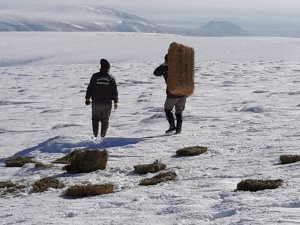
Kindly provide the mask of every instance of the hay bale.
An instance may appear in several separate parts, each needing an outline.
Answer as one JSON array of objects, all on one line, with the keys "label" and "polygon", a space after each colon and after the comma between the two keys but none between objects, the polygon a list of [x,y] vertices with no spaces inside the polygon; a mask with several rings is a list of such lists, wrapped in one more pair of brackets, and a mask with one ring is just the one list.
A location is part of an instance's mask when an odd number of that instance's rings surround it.
[{"label": "hay bale", "polygon": [[93,185],[89,184],[91,185],[77,185],[70,187],[65,191],[65,195],[67,196],[74,197],[80,197],[78,198],[84,197],[101,195],[105,194],[114,193],[114,186],[113,184],[109,184]]},{"label": "hay bale", "polygon": [[300,155],[281,155],[280,158],[281,163],[284,164],[294,163],[300,161]]},{"label": "hay bale", "polygon": [[58,180],[52,177],[46,177],[37,181],[32,185],[34,192],[43,192],[47,190],[48,188],[52,188],[59,189],[64,187],[64,185]]},{"label": "hay bale", "polygon": [[168,89],[172,94],[181,96],[189,96],[193,94],[194,90],[194,66],[195,68],[194,57],[195,53],[193,48],[174,42],[170,44],[168,51],[168,76],[167,85]]},{"label": "hay bale", "polygon": [[32,161],[33,157],[26,156],[22,157],[20,156],[18,157],[13,157],[5,160],[6,167],[21,167],[25,165],[27,163],[34,163],[34,161]]},{"label": "hay bale", "polygon": [[180,149],[176,151],[176,154],[180,156],[196,156],[204,153],[207,152],[208,148],[207,147],[197,146],[191,146],[193,147],[188,147]]},{"label": "hay bale", "polygon": [[177,176],[178,175],[174,172],[172,171],[168,171],[170,172],[160,173],[157,175],[151,178],[147,178],[142,180],[140,183],[140,185],[155,185],[159,183],[168,181],[175,180]]},{"label": "hay bale", "polygon": [[255,180],[249,179],[241,181],[237,185],[237,190],[250,191],[257,191],[269,189],[275,189],[282,185],[283,181],[284,180],[279,179],[275,180],[259,180],[253,179]]},{"label": "hay bale", "polygon": [[159,171],[164,170],[166,167],[166,165],[162,163],[157,160],[155,162],[151,164],[147,164],[135,165],[134,168],[135,172],[139,174],[155,173]]},{"label": "hay bale", "polygon": [[70,164],[64,167],[65,170],[70,173],[86,173],[98,170],[99,169],[104,170],[106,167],[108,156],[108,154],[106,150],[101,151],[96,149],[97,150],[78,150],[74,153],[70,159]]}]

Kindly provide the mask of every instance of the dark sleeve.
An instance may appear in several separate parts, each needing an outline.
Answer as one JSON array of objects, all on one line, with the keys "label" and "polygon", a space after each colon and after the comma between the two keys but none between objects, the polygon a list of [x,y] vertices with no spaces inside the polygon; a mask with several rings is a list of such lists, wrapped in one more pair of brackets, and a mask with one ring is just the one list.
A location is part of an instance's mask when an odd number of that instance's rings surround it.
[{"label": "dark sleeve", "polygon": [[118,103],[118,92],[117,88],[116,81],[115,79],[112,79],[112,95],[114,96],[112,96],[114,103]]},{"label": "dark sleeve", "polygon": [[161,65],[155,69],[153,73],[155,76],[159,76],[166,75],[168,71],[168,67],[164,65]]},{"label": "dark sleeve", "polygon": [[86,99],[90,99],[92,95],[93,85],[94,81],[93,83],[93,75],[87,88],[87,89],[85,97]]}]

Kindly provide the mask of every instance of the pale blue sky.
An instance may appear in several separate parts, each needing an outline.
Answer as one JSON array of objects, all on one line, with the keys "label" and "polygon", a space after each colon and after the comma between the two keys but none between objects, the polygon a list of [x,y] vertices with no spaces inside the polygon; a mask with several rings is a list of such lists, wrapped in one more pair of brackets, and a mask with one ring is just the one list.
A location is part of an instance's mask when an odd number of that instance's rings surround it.
[{"label": "pale blue sky", "polygon": [[177,25],[198,27],[211,20],[227,20],[236,23],[244,28],[253,29],[265,29],[265,27],[270,27],[286,29],[300,29],[300,0],[151,0],[147,1],[139,0],[0,0],[0,13],[8,11],[13,12],[17,10],[18,14],[23,11],[29,12],[31,8],[36,7],[43,8],[45,5],[45,10],[49,9],[49,5],[53,6],[58,5],[67,7],[70,3],[71,5],[82,4],[97,4],[114,8],[143,17],[156,23],[164,25]]}]

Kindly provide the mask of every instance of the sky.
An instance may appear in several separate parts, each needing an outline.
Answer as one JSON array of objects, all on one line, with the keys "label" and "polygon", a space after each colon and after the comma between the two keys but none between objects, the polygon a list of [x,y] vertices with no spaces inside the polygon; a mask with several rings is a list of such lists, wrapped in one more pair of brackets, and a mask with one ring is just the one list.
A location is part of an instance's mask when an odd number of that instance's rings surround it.
[{"label": "sky", "polygon": [[33,8],[48,10],[49,6],[56,7],[67,7],[68,5],[93,4],[97,4],[113,8],[140,16],[153,22],[163,25],[194,27],[199,27],[212,20],[223,21],[225,20],[233,22],[245,28],[252,29],[264,29],[267,27],[271,29],[294,29],[299,30],[300,24],[300,0],[208,0],[204,1],[196,0],[153,0],[149,1],[131,0],[63,0],[65,1],[57,0],[0,0],[0,12],[11,11],[16,11],[20,12],[24,11],[28,12]]}]

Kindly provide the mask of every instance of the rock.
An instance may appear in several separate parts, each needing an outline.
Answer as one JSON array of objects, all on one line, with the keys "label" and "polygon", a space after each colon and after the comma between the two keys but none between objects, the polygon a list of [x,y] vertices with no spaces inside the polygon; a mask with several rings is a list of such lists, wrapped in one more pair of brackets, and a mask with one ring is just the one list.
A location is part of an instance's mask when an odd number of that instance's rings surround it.
[{"label": "rock", "polygon": [[160,173],[157,175],[151,178],[147,178],[142,180],[140,183],[140,185],[155,185],[159,183],[168,181],[175,180],[177,176],[178,175],[174,172],[172,171],[168,171],[170,172]]},{"label": "rock", "polygon": [[52,188],[59,189],[64,187],[64,185],[58,180],[52,177],[46,177],[42,179],[37,181],[32,185],[34,192],[43,192],[47,190],[48,188]]},{"label": "rock", "polygon": [[104,170],[106,167],[108,156],[108,154],[106,150],[101,151],[99,150],[76,150],[76,152],[74,152],[70,158],[70,164],[64,167],[65,170],[70,173],[86,173],[98,170],[99,169]]},{"label": "rock", "polygon": [[150,164],[143,164],[134,166],[135,172],[139,174],[155,173],[159,171],[164,170],[166,167],[166,165],[162,163],[157,160],[154,163]]},{"label": "rock", "polygon": [[188,147],[181,149],[177,150],[176,153],[177,155],[182,156],[196,156],[204,153],[207,152],[208,148],[207,147],[197,146],[191,146],[193,147]]},{"label": "rock", "polygon": [[282,185],[283,181],[284,180],[279,179],[275,180],[256,180],[248,179],[242,181],[237,184],[237,190],[248,191],[257,191],[269,189],[275,189]]},{"label": "rock", "polygon": [[102,184],[100,185],[78,185],[70,187],[66,190],[65,194],[66,196],[75,197],[81,197],[94,196],[112,193],[114,192],[114,185],[112,184]]}]

